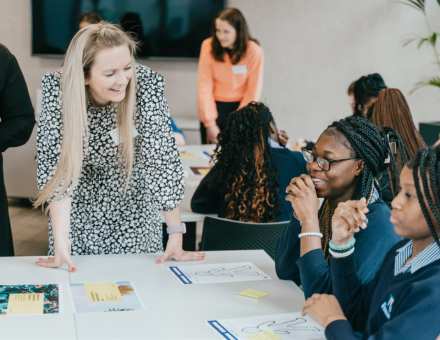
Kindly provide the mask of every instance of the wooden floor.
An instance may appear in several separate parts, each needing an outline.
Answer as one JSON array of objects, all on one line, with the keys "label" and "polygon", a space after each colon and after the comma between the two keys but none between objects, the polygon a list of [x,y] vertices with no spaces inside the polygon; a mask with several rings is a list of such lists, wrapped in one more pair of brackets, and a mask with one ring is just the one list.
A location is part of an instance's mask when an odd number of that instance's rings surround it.
[{"label": "wooden floor", "polygon": [[47,255],[48,247],[48,217],[44,215],[40,209],[33,209],[29,201],[27,200],[9,199],[9,213],[13,237],[15,252],[15,256],[41,256]]}]

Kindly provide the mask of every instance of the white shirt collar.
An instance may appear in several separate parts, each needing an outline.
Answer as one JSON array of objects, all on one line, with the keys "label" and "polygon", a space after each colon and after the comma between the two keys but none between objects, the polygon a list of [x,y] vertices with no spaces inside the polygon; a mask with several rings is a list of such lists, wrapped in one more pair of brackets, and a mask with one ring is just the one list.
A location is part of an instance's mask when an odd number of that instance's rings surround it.
[{"label": "white shirt collar", "polygon": [[411,274],[435,261],[440,259],[440,249],[437,243],[435,242],[430,245],[417,255],[409,262],[405,266],[404,264],[412,254],[413,246],[412,240],[411,240],[396,251],[394,271],[395,276],[399,274],[404,273],[411,272]]},{"label": "white shirt collar", "polygon": [[280,146],[280,144],[276,142],[269,137],[269,143],[272,148],[282,148],[284,147]]}]

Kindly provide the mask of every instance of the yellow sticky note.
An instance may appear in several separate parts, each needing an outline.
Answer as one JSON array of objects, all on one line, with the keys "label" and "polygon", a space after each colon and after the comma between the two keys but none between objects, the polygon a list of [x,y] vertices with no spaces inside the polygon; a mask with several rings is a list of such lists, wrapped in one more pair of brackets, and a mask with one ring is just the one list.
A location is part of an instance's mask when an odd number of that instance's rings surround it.
[{"label": "yellow sticky note", "polygon": [[7,315],[26,314],[43,314],[44,310],[44,293],[38,293],[34,294],[30,293],[23,293],[21,294],[9,294],[7,313]]},{"label": "yellow sticky note", "polygon": [[114,282],[109,282],[107,283],[85,283],[84,285],[87,295],[89,302],[98,302],[119,301],[124,301],[116,283]]},{"label": "yellow sticky note", "polygon": [[247,338],[251,340],[278,340],[282,338],[278,336],[271,330],[267,330],[262,332],[252,334],[250,335],[246,335]]},{"label": "yellow sticky note", "polygon": [[255,298],[258,299],[264,297],[271,294],[263,292],[262,292],[252,289],[247,289],[239,293],[236,294],[238,295]]},{"label": "yellow sticky note", "polygon": [[196,158],[196,155],[191,153],[181,152],[180,153],[180,158]]},{"label": "yellow sticky note", "polygon": [[211,168],[197,168],[198,172],[202,175],[206,176],[209,173],[210,169]]}]

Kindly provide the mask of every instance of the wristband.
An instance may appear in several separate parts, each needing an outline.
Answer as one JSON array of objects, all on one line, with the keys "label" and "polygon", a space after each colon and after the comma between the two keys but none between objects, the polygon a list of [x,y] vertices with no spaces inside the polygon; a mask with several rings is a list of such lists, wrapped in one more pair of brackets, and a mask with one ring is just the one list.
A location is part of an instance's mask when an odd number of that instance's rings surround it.
[{"label": "wristband", "polygon": [[329,253],[335,258],[342,258],[347,257],[353,253],[354,251],[354,247],[348,251],[341,253],[337,253],[335,252],[331,249],[329,249]]},{"label": "wristband", "polygon": [[353,245],[352,247],[342,250],[336,250],[329,248],[331,249],[333,253],[345,253],[349,251],[355,247]]},{"label": "wristband", "polygon": [[322,233],[314,232],[304,232],[306,233],[301,233],[297,236],[300,238],[302,238],[304,236],[319,236],[321,239],[323,236],[323,234]]},{"label": "wristband", "polygon": [[179,226],[173,227],[167,227],[167,233],[170,234],[182,232],[184,235],[186,232],[186,227],[185,223],[183,223]]},{"label": "wristband", "polygon": [[342,250],[347,249],[353,247],[356,241],[354,237],[350,243],[343,245],[334,245],[331,240],[329,243],[330,248],[334,250]]}]

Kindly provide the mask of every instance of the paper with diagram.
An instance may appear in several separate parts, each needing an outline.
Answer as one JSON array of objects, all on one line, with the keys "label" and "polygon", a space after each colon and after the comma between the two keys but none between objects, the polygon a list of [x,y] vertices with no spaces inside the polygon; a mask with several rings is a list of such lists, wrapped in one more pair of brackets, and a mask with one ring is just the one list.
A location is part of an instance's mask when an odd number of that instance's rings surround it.
[{"label": "paper with diagram", "polygon": [[299,340],[325,339],[324,329],[315,321],[311,317],[307,316],[302,317],[300,312],[297,313],[291,313],[271,315],[259,316],[242,318],[204,321],[205,323],[215,331],[222,339],[239,340],[248,340],[247,335],[263,332],[271,329],[280,339]]},{"label": "paper with diagram", "polygon": [[218,283],[265,280],[272,279],[252,263],[250,262],[239,262],[237,263],[207,264],[205,265],[177,266],[169,266],[168,268],[173,275],[177,278],[177,280],[183,284],[195,284]]}]

